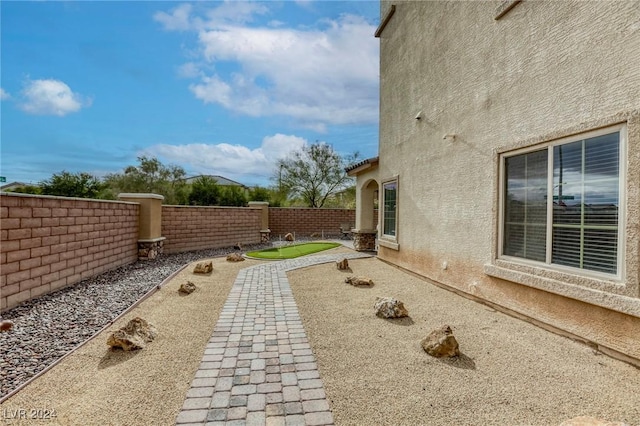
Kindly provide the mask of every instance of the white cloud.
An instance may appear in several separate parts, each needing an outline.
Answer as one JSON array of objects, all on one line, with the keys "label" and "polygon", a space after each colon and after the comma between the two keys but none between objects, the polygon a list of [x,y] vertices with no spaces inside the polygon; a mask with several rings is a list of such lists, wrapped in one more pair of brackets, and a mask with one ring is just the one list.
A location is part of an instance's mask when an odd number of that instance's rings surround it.
[{"label": "white cloud", "polygon": [[190,90],[195,94],[196,98],[203,100],[206,103],[218,103],[228,108],[231,104],[230,96],[231,96],[232,88],[226,83],[215,76],[211,77],[204,76],[202,79],[202,83],[197,85],[190,85]]},{"label": "white cloud", "polygon": [[268,26],[276,28],[277,27],[281,27],[285,25],[284,22],[277,20],[272,20],[268,22]]},{"label": "white cloud", "polygon": [[179,145],[160,144],[147,148],[144,153],[165,158],[171,163],[179,164],[187,169],[199,174],[217,174],[232,178],[253,176],[270,177],[275,169],[275,165],[278,159],[285,157],[290,153],[303,147],[307,143],[306,139],[293,135],[277,134],[263,138],[260,148],[251,149],[240,145],[232,145],[227,143],[213,144],[198,143]]},{"label": "white cloud", "polygon": [[178,75],[183,78],[194,78],[198,77],[202,75],[200,68],[196,63],[192,62],[188,62],[178,67]]},{"label": "white cloud", "polygon": [[310,9],[312,8],[313,0],[294,0],[297,5],[304,8]]},{"label": "white cloud", "polygon": [[226,0],[214,9],[208,10],[206,14],[207,18],[205,26],[209,28],[230,23],[243,23],[252,22],[255,15],[265,15],[269,13],[269,9],[266,4],[259,2],[255,2],[231,0]]},{"label": "white cloud", "polygon": [[0,101],[5,100],[7,100],[11,98],[11,95],[7,92],[4,89],[0,88]]},{"label": "white cloud", "polygon": [[[198,32],[200,55],[199,62],[216,68],[216,74],[198,74],[198,81],[188,86],[194,95],[205,103],[215,103],[238,113],[254,116],[288,116],[303,126],[322,131],[330,124],[371,124],[378,121],[378,83],[379,51],[378,42],[372,35],[376,28],[361,17],[346,14],[335,20],[326,20],[319,23],[320,28],[297,29],[281,27],[250,27],[243,24],[250,21],[253,14],[266,14],[265,5],[245,2],[226,2],[206,13],[204,19],[192,17],[189,21],[191,29]],[[231,65],[235,71],[225,73],[225,65]]]},{"label": "white cloud", "polygon": [[165,30],[174,31],[185,31],[191,29],[192,23],[190,19],[190,14],[193,7],[189,4],[182,4],[173,9],[170,14],[162,11],[154,13],[154,20],[163,24]]},{"label": "white cloud", "polygon": [[194,30],[198,31],[216,27],[220,25],[233,24],[242,24],[253,21],[254,15],[262,15],[270,13],[268,7],[264,4],[245,1],[227,0],[221,3],[215,8],[203,11],[205,18],[195,15],[193,6],[190,4],[182,4],[172,9],[169,13],[161,11],[157,12],[153,15],[154,20],[162,24],[164,29],[168,31],[181,31]]},{"label": "white cloud", "polygon": [[25,87],[22,92],[24,100],[20,106],[26,113],[41,115],[52,115],[63,116],[70,113],[79,111],[83,107],[90,106],[91,101],[72,91],[68,85],[61,81],[52,79],[46,79],[42,80],[30,80],[26,82]]}]

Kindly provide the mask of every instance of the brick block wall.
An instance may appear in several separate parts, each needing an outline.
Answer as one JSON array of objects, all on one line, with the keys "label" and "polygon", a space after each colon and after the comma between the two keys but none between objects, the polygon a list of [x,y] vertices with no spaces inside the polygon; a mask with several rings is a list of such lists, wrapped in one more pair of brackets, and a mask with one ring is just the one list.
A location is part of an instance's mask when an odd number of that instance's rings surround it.
[{"label": "brick block wall", "polygon": [[172,253],[211,248],[228,247],[237,243],[246,244],[260,243],[261,210],[243,207],[173,206],[162,206],[162,236],[166,238],[164,242],[164,253]]},{"label": "brick block wall", "polygon": [[[48,293],[117,267],[138,261],[138,240],[139,204],[134,203],[1,193],[0,199],[0,310],[11,308],[23,301]],[[163,250],[168,253],[231,246],[237,243],[252,244],[260,242],[261,210],[243,207],[218,207],[162,206],[162,236],[166,238]],[[269,208],[269,216],[272,239],[293,231],[300,237],[323,232],[326,236],[338,236],[341,223],[355,224],[355,211],[343,209]]]},{"label": "brick block wall", "polygon": [[269,228],[271,231],[271,239],[275,240],[289,232],[294,233],[298,236],[309,236],[314,233],[321,234],[323,231],[325,236],[333,237],[340,236],[340,225],[343,223],[348,223],[355,227],[355,210],[349,209],[324,209],[302,208],[269,208]]},{"label": "brick block wall", "polygon": [[138,205],[130,203],[4,193],[0,195],[0,310],[11,308],[23,301],[48,293],[90,277],[137,260]]}]

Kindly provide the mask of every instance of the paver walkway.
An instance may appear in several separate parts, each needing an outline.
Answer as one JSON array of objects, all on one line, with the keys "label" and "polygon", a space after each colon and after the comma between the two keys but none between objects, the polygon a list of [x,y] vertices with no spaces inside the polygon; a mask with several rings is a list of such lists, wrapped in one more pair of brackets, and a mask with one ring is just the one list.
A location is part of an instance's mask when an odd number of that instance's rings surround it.
[{"label": "paver walkway", "polygon": [[290,260],[270,262],[243,269],[239,273],[226,301],[176,422],[182,425],[332,425],[333,419],[312,350],[309,344],[286,274],[290,270],[339,260],[370,257],[363,253],[339,253],[341,254],[308,256]]}]

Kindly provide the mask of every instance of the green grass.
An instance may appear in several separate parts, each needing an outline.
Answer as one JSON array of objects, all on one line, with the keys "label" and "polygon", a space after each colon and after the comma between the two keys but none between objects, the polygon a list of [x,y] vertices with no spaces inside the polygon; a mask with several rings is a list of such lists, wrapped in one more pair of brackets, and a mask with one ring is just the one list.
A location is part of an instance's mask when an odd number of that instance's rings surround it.
[{"label": "green grass", "polygon": [[326,250],[340,246],[340,243],[322,242],[313,242],[309,243],[304,243],[292,245],[288,245],[276,248],[265,249],[246,253],[246,255],[253,258],[274,260],[279,259],[290,259]]}]

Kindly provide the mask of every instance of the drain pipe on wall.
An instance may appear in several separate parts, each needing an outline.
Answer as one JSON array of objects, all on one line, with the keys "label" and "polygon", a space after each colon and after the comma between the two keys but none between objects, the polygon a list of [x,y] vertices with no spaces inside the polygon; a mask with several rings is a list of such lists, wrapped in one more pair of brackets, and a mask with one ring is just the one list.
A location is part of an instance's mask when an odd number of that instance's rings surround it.
[{"label": "drain pipe on wall", "polygon": [[151,289],[125,310],[119,314],[107,324],[98,331],[57,360],[50,364],[42,370],[0,399],[0,404],[4,402],[16,394],[25,387],[38,378],[43,375],[51,369],[56,366],[66,358],[75,352],[110,327],[117,321],[130,312],[142,302],[160,289],[177,275],[191,264],[187,263],[164,279],[160,284]]}]

